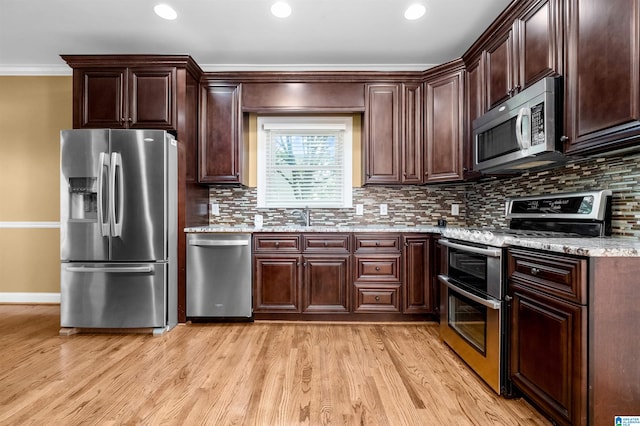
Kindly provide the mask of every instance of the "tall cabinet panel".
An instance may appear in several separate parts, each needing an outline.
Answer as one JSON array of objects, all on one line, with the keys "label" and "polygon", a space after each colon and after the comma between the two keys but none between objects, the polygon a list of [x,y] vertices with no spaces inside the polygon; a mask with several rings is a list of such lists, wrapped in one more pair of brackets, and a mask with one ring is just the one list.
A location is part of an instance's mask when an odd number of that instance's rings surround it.
[{"label": "tall cabinet panel", "polygon": [[401,144],[402,154],[402,184],[419,184],[423,182],[423,104],[423,87],[421,83],[404,83],[402,87],[403,102],[402,109],[403,140]]},{"label": "tall cabinet panel", "polygon": [[240,150],[241,126],[242,120],[240,104],[241,94],[241,84],[223,84],[214,82],[203,85],[201,99],[201,112],[200,152],[199,182],[204,183],[240,183]]},{"label": "tall cabinet panel", "polygon": [[364,133],[364,165],[365,171],[364,184],[396,184],[401,182],[400,115],[400,89],[398,84],[367,84],[365,95]]},{"label": "tall cabinet panel", "polygon": [[426,82],[427,99],[426,116],[426,157],[425,161],[426,169],[426,183],[461,180],[463,178],[462,155],[463,109],[462,70],[455,70],[450,73]]}]

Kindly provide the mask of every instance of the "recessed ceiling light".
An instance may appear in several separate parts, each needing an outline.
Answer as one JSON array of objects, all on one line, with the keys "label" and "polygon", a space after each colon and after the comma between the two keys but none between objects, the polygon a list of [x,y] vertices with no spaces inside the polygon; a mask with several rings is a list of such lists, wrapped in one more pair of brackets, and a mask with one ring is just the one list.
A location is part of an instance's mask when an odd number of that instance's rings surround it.
[{"label": "recessed ceiling light", "polygon": [[408,20],[416,20],[420,18],[425,14],[426,10],[425,6],[421,4],[415,3],[417,4],[413,4],[407,8],[404,14],[404,17]]},{"label": "recessed ceiling light", "polygon": [[285,18],[291,15],[292,10],[290,6],[286,2],[282,1],[278,1],[271,6],[271,11],[274,16],[281,18]]},{"label": "recessed ceiling light", "polygon": [[164,4],[159,4],[154,7],[154,9],[155,13],[159,16],[167,20],[175,20],[177,17],[177,13],[171,6]]}]

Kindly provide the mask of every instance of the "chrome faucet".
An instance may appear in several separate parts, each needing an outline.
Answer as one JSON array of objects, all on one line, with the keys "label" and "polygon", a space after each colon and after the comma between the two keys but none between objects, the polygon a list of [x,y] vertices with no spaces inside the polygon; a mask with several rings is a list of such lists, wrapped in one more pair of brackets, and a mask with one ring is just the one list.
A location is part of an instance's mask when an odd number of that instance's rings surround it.
[{"label": "chrome faucet", "polygon": [[304,222],[305,226],[311,226],[311,215],[310,210],[308,206],[305,206],[304,210],[299,210],[297,209],[292,211],[291,213],[299,216]]}]

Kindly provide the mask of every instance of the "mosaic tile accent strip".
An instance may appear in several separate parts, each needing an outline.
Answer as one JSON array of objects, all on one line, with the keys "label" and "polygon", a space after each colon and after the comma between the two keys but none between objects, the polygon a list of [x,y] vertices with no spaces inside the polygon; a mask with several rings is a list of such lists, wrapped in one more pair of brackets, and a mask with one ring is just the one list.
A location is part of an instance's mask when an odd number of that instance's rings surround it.
[{"label": "mosaic tile accent strip", "polygon": [[[438,219],[446,219],[448,223],[454,226],[464,226],[466,222],[465,185],[451,185],[440,187],[426,187],[414,186],[392,187],[373,186],[353,189],[353,204],[364,204],[364,212],[362,216],[355,216],[355,207],[351,209],[311,209],[312,226],[337,226],[391,225],[400,226],[435,225]],[[293,209],[256,209],[257,199],[256,188],[223,186],[210,186],[210,203],[218,203],[220,208],[220,216],[210,216],[210,225],[224,225],[229,226],[248,225],[253,226],[255,213],[263,215],[263,226],[301,225],[300,219],[291,213]],[[388,204],[388,215],[382,217],[379,213],[379,206],[382,202]],[[458,204],[460,208],[460,216],[451,216],[451,204]]]}]

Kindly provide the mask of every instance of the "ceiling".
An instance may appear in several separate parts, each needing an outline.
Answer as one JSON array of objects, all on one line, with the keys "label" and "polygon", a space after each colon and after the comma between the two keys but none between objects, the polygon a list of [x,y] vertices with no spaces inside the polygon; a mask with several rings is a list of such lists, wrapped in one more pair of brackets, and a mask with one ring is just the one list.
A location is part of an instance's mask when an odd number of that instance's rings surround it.
[{"label": "ceiling", "polygon": [[[287,19],[277,18],[270,14],[272,0],[0,0],[0,74],[71,73],[59,54],[190,54],[205,71],[286,70],[395,70],[410,71],[423,70],[461,56],[511,1],[507,0],[287,0],[294,12]],[[405,8],[416,1],[427,7],[427,13],[419,20],[409,21],[403,17]],[[178,13],[177,20],[167,21],[155,15],[152,8],[159,3],[170,4]]]}]

